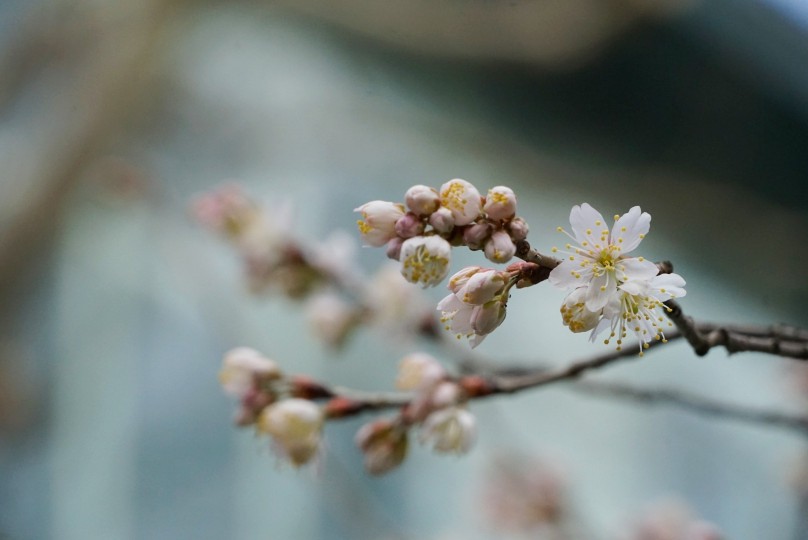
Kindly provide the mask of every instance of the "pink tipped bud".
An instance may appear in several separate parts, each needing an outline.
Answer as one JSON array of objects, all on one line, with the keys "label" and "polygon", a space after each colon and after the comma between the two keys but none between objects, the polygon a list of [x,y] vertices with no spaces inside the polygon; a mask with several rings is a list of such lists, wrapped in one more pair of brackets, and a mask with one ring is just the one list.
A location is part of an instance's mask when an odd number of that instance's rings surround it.
[{"label": "pink tipped bud", "polygon": [[485,204],[483,208],[489,219],[496,220],[507,220],[511,218],[515,215],[517,202],[515,194],[510,188],[503,186],[496,186],[488,191]]},{"label": "pink tipped bud", "polygon": [[409,188],[405,195],[405,201],[408,208],[417,215],[422,216],[430,215],[437,210],[440,205],[440,197],[437,191],[430,187],[422,185],[416,185]]},{"label": "pink tipped bud", "polygon": [[424,232],[424,223],[414,213],[407,213],[398,220],[395,225],[395,231],[398,236],[405,239],[420,235]]},{"label": "pink tipped bud", "polygon": [[483,221],[483,222],[471,224],[463,232],[463,243],[472,250],[482,249],[483,246],[492,233],[493,227],[490,223]]},{"label": "pink tipped bud", "polygon": [[510,235],[514,242],[526,239],[529,231],[529,227],[526,221],[520,217],[516,217],[508,223],[507,228]]},{"label": "pink tipped bud", "polygon": [[388,258],[395,260],[399,260],[402,246],[405,239],[399,237],[395,237],[388,242],[386,246],[386,254]]}]

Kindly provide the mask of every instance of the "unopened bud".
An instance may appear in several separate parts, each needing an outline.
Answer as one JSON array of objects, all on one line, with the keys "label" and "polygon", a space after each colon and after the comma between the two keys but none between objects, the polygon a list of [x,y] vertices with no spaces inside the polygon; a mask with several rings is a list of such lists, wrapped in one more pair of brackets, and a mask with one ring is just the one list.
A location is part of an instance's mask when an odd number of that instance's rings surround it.
[{"label": "unopened bud", "polygon": [[408,444],[407,430],[394,420],[386,419],[380,419],[360,427],[355,438],[356,445],[360,448],[364,455],[364,464],[367,471],[372,474],[383,474],[400,465],[406,457]]},{"label": "unopened bud", "polygon": [[416,185],[409,188],[405,195],[405,201],[408,208],[417,215],[422,216],[431,214],[437,210],[440,204],[440,197],[437,191],[430,187],[422,185]]},{"label": "unopened bud", "polygon": [[510,260],[514,255],[516,251],[516,247],[514,243],[506,232],[502,230],[498,230],[492,234],[491,238],[486,242],[484,251],[486,258],[496,263],[504,263]]},{"label": "unopened bud", "polygon": [[472,224],[465,228],[463,232],[463,241],[466,246],[473,250],[477,250],[482,248],[486,240],[490,237],[493,227],[490,223],[483,221],[481,222]]},{"label": "unopened bud", "polygon": [[424,232],[424,224],[419,217],[412,213],[407,213],[398,220],[395,225],[395,231],[398,236],[405,239],[420,235]]},{"label": "unopened bud", "polygon": [[507,228],[511,238],[515,242],[526,239],[529,231],[529,227],[526,221],[520,217],[516,217],[508,223]]},{"label": "unopened bud", "polygon": [[447,208],[441,207],[430,215],[429,220],[430,225],[440,234],[447,234],[451,232],[455,225],[455,220],[451,211]]}]

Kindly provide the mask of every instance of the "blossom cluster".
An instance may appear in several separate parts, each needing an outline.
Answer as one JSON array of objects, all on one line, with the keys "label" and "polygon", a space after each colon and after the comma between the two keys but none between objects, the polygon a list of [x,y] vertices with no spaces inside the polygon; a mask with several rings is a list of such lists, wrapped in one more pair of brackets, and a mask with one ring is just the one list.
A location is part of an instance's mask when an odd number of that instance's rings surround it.
[{"label": "blossom cluster", "polygon": [[362,326],[371,324],[381,327],[388,334],[405,337],[418,332],[431,312],[424,298],[414,292],[393,263],[383,266],[371,276],[362,275],[355,263],[355,240],[340,230],[322,242],[306,241],[295,237],[292,217],[288,206],[272,209],[263,209],[246,195],[238,185],[230,183],[197,196],[192,205],[192,212],[197,221],[227,240],[242,258],[251,290],[257,292],[276,290],[287,297],[305,303],[305,311],[313,333],[330,347],[336,349],[342,347],[355,330]]},{"label": "blossom cluster", "polygon": [[409,281],[427,287],[439,284],[448,275],[452,246],[465,246],[473,250],[483,250],[486,258],[496,263],[507,263],[516,253],[515,242],[525,239],[528,233],[528,224],[516,214],[516,198],[513,190],[504,186],[493,187],[484,198],[475,186],[461,178],[444,183],[439,190],[423,185],[412,186],[405,192],[405,204],[377,200],[365,203],[354,210],[363,216],[357,223],[365,245],[375,247],[385,246],[388,257],[401,262],[401,274]]},{"label": "blossom cluster", "polygon": [[396,386],[400,390],[413,392],[412,400],[395,417],[378,419],[366,424],[356,434],[356,444],[363,453],[366,470],[373,474],[382,474],[400,465],[407,453],[409,430],[414,426],[420,427],[419,441],[439,453],[462,454],[470,450],[476,437],[476,419],[467,409],[468,396],[460,384],[452,380],[441,364],[431,355],[424,353],[414,353],[407,356],[401,361]]},{"label": "blossom cluster", "polygon": [[629,256],[639,245],[650,229],[651,216],[638,206],[632,207],[626,214],[614,216],[614,225],[609,229],[600,213],[587,203],[572,208],[570,215],[571,234],[559,226],[559,229],[573,241],[566,244],[564,251],[553,247],[553,253],[562,252],[567,254],[567,258],[551,271],[549,279],[554,286],[570,291],[561,308],[563,322],[573,332],[591,331],[592,341],[606,329],[610,332],[604,343],[615,339],[619,350],[630,331],[639,341],[641,350],[653,339],[664,341],[662,310],[669,309],[663,304],[666,300],[685,296],[684,279],[676,273],[661,274],[658,266],[642,257]]},{"label": "blossom cluster", "polygon": [[[284,374],[276,363],[252,349],[242,347],[231,350],[224,356],[220,379],[224,391],[239,400],[240,407],[235,422],[241,426],[254,425],[258,432],[271,437],[276,455],[294,466],[300,466],[315,461],[323,450],[322,431],[326,420],[349,415],[363,409],[365,405],[360,398],[336,395],[332,391],[305,377],[290,377]],[[399,390],[412,392],[412,397],[395,417],[378,419],[366,424],[357,432],[356,443],[365,456],[365,469],[374,474],[382,474],[401,464],[407,454],[409,431],[416,426],[419,430],[419,441],[440,453],[464,454],[472,447],[476,433],[476,420],[466,407],[469,396],[460,384],[452,379],[436,359],[426,353],[413,353],[402,360],[396,385]],[[329,399],[324,405],[317,404],[316,399]]]},{"label": "blossom cluster", "polygon": [[468,337],[472,348],[480,344],[486,336],[495,330],[505,320],[509,290],[516,282],[519,276],[519,271],[502,271],[477,267],[467,267],[451,277],[447,286],[451,293],[438,303],[437,309],[442,312],[441,320],[446,329],[454,333],[457,338]]}]

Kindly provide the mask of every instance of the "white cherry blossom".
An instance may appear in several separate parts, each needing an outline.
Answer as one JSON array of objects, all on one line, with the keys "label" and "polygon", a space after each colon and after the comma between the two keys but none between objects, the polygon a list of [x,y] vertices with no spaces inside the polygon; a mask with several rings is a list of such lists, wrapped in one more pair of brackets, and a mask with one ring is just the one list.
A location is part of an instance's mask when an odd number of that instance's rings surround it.
[{"label": "white cherry blossom", "polygon": [[618,285],[631,280],[640,281],[652,279],[658,272],[657,265],[640,257],[628,257],[627,254],[635,249],[646,235],[650,227],[651,216],[636,206],[622,216],[615,216],[615,223],[610,231],[600,213],[587,203],[574,206],[569,217],[573,234],[566,233],[576,242],[566,244],[568,258],[552,271],[549,278],[551,283],[560,288],[573,289],[586,286],[585,306],[589,311],[596,312],[603,308],[618,294]]},{"label": "white cherry blossom", "polygon": [[433,412],[423,421],[420,441],[425,444],[430,444],[435,451],[445,453],[463,454],[468,452],[474,444],[476,437],[476,418],[467,410],[460,407],[448,407]]},{"label": "white cherry blossom", "polygon": [[316,457],[321,447],[321,433],[325,419],[321,408],[310,400],[297,398],[283,400],[266,407],[261,414],[258,421],[258,429],[272,436],[276,450],[280,456],[286,459],[296,466],[304,465]]}]

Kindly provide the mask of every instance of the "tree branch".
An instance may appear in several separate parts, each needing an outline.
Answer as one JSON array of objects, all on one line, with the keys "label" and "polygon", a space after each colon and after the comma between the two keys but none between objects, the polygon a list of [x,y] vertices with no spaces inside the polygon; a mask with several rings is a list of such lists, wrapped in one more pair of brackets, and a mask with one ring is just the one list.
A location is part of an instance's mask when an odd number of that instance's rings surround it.
[{"label": "tree branch", "polygon": [[803,360],[808,359],[808,331],[787,325],[777,325],[766,327],[721,326],[713,324],[697,324],[692,317],[685,315],[680,305],[675,300],[669,300],[664,303],[668,308],[667,315],[689,343],[697,355],[704,356],[712,348],[722,346],[731,354],[738,352],[761,352]]}]

